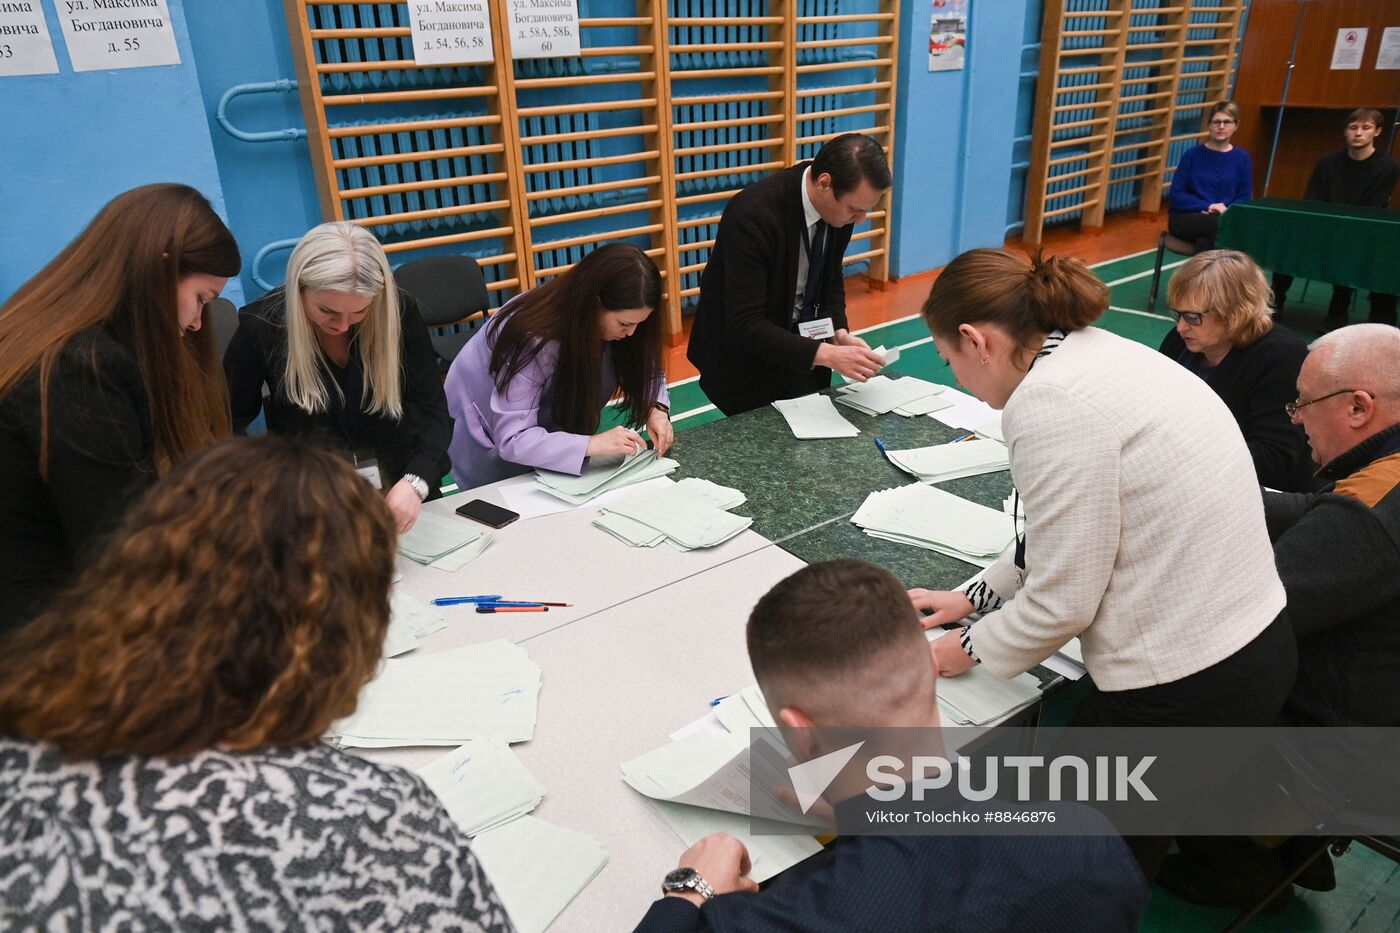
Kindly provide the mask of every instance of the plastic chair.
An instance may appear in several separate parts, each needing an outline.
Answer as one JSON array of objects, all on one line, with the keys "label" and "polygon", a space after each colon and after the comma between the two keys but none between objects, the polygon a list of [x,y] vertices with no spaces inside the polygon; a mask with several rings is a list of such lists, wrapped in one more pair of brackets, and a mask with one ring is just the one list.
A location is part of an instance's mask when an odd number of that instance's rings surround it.
[{"label": "plastic chair", "polygon": [[444,373],[469,339],[478,331],[488,315],[488,294],[483,274],[475,259],[465,255],[441,255],[413,261],[396,268],[394,274],[397,285],[417,301]]},{"label": "plastic chair", "polygon": [[222,361],[225,352],[235,333],[238,323],[238,310],[229,299],[218,297],[208,302],[205,306],[209,313],[209,323],[212,330],[215,345],[216,359]]},{"label": "plastic chair", "polygon": [[1164,231],[1160,236],[1155,258],[1153,273],[1146,311],[1151,314],[1154,310],[1157,298],[1165,254],[1168,250],[1176,254],[1189,257],[1195,255],[1198,251],[1193,244],[1174,236]]}]

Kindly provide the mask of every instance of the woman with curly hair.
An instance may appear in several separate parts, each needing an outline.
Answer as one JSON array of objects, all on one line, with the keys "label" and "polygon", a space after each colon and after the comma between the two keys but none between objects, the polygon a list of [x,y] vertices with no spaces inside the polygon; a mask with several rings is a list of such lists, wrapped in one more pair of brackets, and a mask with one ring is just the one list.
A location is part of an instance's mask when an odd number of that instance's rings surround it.
[{"label": "woman with curly hair", "polygon": [[156,476],[230,430],[226,392],[204,308],[241,269],[237,243],[207,201],[197,190],[180,184],[153,184],[134,189],[114,198],[62,252],[0,307],[0,511],[0,635],[33,617],[95,552],[101,539]]},{"label": "woman with curly hair", "polygon": [[320,741],[332,722],[354,711],[357,695],[377,667],[387,626],[396,532],[385,501],[343,461],[305,445],[266,436],[229,441],[196,455],[159,482],[131,511],[107,550],[48,611],[10,637],[0,660],[0,914],[24,918],[38,928],[197,928],[350,929],[373,921],[387,928],[510,930],[510,922],[459,830],[421,780],[401,769],[369,763]]}]

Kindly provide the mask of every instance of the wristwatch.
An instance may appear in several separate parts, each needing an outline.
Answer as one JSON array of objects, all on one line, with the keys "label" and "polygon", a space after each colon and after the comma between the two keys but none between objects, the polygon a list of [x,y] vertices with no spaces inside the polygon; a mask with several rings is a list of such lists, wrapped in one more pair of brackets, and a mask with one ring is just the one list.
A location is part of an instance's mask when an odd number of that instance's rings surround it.
[{"label": "wristwatch", "polygon": [[694,868],[680,867],[668,873],[662,883],[662,889],[665,894],[688,891],[692,890],[700,894],[704,900],[708,900],[716,894],[713,889]]},{"label": "wristwatch", "polygon": [[669,414],[670,410],[670,406],[668,404],[659,402],[654,402],[653,407],[663,412]]},{"label": "wristwatch", "polygon": [[430,492],[429,484],[420,477],[414,474],[405,473],[401,478],[408,482],[417,494],[421,500],[426,500]]}]

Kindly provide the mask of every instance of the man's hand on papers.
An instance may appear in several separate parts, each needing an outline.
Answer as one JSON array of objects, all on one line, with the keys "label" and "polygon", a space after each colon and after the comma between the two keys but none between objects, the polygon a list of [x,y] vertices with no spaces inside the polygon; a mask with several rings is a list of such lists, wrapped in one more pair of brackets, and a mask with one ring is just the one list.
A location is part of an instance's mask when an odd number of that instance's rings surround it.
[{"label": "man's hand on papers", "polygon": [[647,419],[646,429],[654,444],[657,456],[665,456],[674,441],[674,430],[668,413],[658,408],[653,408]]},{"label": "man's hand on papers", "polygon": [[[713,833],[702,838],[683,853],[678,863],[678,867],[694,868],[718,895],[742,891],[757,892],[758,884],[748,877],[752,867],[748,852],[743,843],[733,836],[723,833]],[[704,900],[697,892],[678,892],[668,896],[682,896],[699,906]]]},{"label": "man's hand on papers", "polygon": [[920,615],[920,621],[924,629],[928,629],[960,621],[972,612],[973,604],[966,594],[960,591],[932,591],[916,587],[907,591],[912,603]]},{"label": "man's hand on papers", "polygon": [[814,361],[815,365],[828,367],[842,374],[846,378],[856,382],[864,382],[884,368],[885,362],[883,358],[873,352],[860,338],[849,337],[860,345],[837,345],[829,343],[819,343]]}]

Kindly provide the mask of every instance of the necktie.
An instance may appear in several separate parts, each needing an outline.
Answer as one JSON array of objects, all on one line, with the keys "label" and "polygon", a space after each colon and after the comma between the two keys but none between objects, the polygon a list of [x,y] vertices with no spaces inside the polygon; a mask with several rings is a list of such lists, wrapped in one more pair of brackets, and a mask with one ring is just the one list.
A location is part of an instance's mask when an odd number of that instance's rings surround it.
[{"label": "necktie", "polygon": [[819,219],[811,235],[811,242],[808,251],[808,274],[804,289],[801,319],[805,321],[814,319],[817,305],[821,295],[824,266],[824,258],[827,224]]}]

